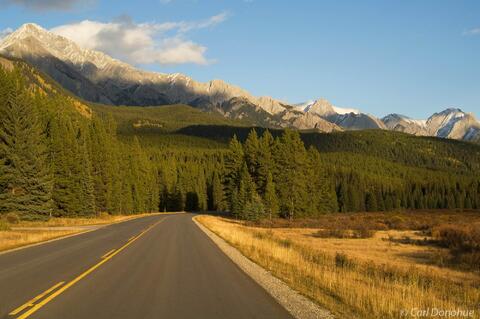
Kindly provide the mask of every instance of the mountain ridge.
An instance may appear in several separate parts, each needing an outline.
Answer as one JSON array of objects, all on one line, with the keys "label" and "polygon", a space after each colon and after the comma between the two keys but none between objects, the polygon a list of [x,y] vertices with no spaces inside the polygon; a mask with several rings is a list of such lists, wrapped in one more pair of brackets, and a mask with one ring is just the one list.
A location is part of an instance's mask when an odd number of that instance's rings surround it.
[{"label": "mountain ridge", "polygon": [[256,97],[240,87],[217,79],[206,82],[198,82],[187,76],[179,73],[169,74],[144,71],[97,51],[82,48],[73,41],[44,29],[38,25],[29,23],[24,25],[3,39],[0,45],[0,53],[8,57],[23,59],[47,74],[72,93],[90,102],[114,105],[149,106],[171,104],[187,104],[205,111],[219,113],[230,119],[245,119],[256,125],[274,128],[282,128],[289,127],[302,130],[313,129],[326,132],[349,130],[378,129],[399,131],[416,135],[424,135],[467,140],[472,141],[480,139],[480,124],[473,114],[451,108],[432,115],[429,119],[420,121],[396,114],[390,114],[381,119],[356,109],[336,107],[324,98],[301,104],[292,105],[268,96]]}]

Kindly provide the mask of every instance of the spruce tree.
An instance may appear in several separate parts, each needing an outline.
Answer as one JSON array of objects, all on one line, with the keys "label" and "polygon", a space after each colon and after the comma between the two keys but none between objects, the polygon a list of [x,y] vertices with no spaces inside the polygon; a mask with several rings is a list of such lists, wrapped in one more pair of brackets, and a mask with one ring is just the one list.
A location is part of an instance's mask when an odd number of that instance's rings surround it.
[{"label": "spruce tree", "polygon": [[48,163],[47,144],[45,130],[40,121],[38,111],[20,79],[19,75],[14,72],[9,74],[4,71],[0,71],[0,163],[1,167],[0,184],[0,212],[36,213],[46,215],[51,214],[52,204],[52,177],[50,167]]},{"label": "spruce tree", "polygon": [[216,171],[213,173],[212,188],[212,209],[216,211],[221,211],[225,209],[224,204],[224,197],[223,186],[219,177],[218,173]]},{"label": "spruce tree", "polygon": [[265,189],[264,202],[265,212],[268,217],[270,220],[275,217],[277,217],[279,212],[279,208],[278,199],[276,193],[275,185],[273,181],[272,173],[270,171],[267,176],[266,184]]},{"label": "spruce tree", "polygon": [[290,219],[304,215],[308,207],[308,188],[307,183],[309,175],[308,155],[303,143],[298,132],[292,131],[287,129],[276,143],[275,148],[274,157],[276,165],[275,174],[275,182],[277,186],[277,192],[279,200],[281,213],[286,217]]}]

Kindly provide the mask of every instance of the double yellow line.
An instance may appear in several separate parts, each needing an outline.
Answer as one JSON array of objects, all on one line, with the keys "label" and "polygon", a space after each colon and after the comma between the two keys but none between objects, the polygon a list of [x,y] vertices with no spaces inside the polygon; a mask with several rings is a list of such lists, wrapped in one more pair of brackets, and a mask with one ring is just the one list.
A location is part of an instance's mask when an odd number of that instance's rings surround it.
[{"label": "double yellow line", "polygon": [[[129,239],[125,245],[116,250],[112,250],[103,255],[101,261],[90,268],[63,286],[64,282],[60,282],[16,309],[9,313],[9,315],[14,316],[26,309],[31,308],[16,319],[25,319],[37,311],[72,286],[115,256],[142,236],[147,232],[157,225],[165,220],[165,218],[151,225],[136,236]],[[35,302],[41,299],[48,294],[50,295],[35,305]],[[50,294],[52,291],[56,291],[51,294]],[[60,287],[60,289],[54,290]]]}]

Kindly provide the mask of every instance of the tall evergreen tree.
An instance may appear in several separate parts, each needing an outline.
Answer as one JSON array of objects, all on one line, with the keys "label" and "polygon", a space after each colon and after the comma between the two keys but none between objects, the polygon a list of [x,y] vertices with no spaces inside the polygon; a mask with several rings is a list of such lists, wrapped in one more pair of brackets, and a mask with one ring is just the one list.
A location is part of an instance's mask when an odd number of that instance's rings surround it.
[{"label": "tall evergreen tree", "polygon": [[268,216],[270,220],[275,217],[278,217],[279,212],[279,208],[278,199],[276,193],[276,189],[271,172],[269,172],[267,176],[267,179],[265,189],[264,202],[265,212],[267,216]]},{"label": "tall evergreen tree", "polygon": [[52,177],[47,155],[47,147],[45,131],[39,119],[38,111],[27,92],[22,90],[23,85],[18,74],[14,72],[9,74],[4,71],[0,71],[0,173],[0,212],[36,213],[45,215],[51,214],[52,202]]},{"label": "tall evergreen tree", "polygon": [[224,195],[223,186],[219,177],[218,173],[216,171],[213,173],[212,186],[212,209],[216,211],[221,211],[225,209],[224,202]]}]

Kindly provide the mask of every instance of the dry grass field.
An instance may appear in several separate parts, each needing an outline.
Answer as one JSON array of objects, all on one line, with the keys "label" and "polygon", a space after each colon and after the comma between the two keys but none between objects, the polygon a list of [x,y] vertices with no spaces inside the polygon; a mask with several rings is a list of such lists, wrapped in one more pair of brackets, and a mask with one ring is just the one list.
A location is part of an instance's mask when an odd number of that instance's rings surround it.
[{"label": "dry grass field", "polygon": [[0,231],[0,251],[3,251],[23,246],[37,243],[49,240],[79,232],[79,230],[72,229],[70,230],[16,230]]},{"label": "dry grass field", "polygon": [[68,217],[53,217],[46,221],[20,221],[13,226],[17,227],[67,227],[82,226],[97,225],[101,225],[119,222],[141,217],[149,215],[150,214],[126,215],[118,215],[100,214],[99,216],[95,217],[86,218],[82,217],[66,218]]},{"label": "dry grass field", "polygon": [[105,225],[124,221],[149,215],[152,214],[124,215],[114,215],[102,214],[93,218],[60,218],[54,217],[44,221],[26,221],[20,220],[13,214],[7,214],[0,219],[0,251],[3,251],[57,238],[87,230],[86,226]]},{"label": "dry grass field", "polygon": [[[431,231],[454,222],[459,226],[466,222],[475,224],[480,220],[480,214],[473,212],[462,213],[441,212],[436,219],[435,212],[421,212],[421,217],[416,218],[410,213],[395,215],[383,213],[367,214],[336,214],[326,216],[324,220],[286,222],[282,220],[254,225],[225,218],[210,216],[199,216],[197,220],[239,249],[246,256],[267,269],[286,282],[293,288],[315,301],[341,318],[406,318],[402,310],[410,311],[414,309],[474,310],[473,318],[480,318],[480,272],[438,262],[438,259],[451,253],[448,247],[440,245]],[[397,227],[387,226],[391,218],[404,224]],[[350,236],[358,230],[366,236]],[[385,226],[373,227],[382,219]]]}]

